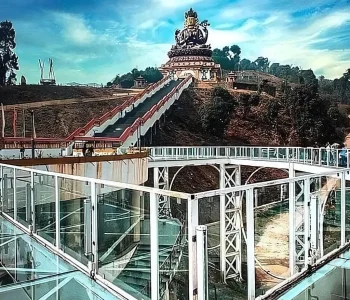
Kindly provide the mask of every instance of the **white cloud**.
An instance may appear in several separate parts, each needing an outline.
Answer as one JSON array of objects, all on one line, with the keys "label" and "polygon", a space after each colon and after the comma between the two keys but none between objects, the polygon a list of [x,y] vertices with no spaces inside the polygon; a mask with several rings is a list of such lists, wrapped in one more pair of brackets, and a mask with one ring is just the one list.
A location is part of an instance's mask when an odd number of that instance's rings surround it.
[{"label": "white cloud", "polygon": [[71,42],[80,45],[86,45],[92,43],[96,40],[96,36],[92,28],[88,25],[86,21],[82,16],[66,13],[62,13],[54,12],[53,15],[56,22],[61,25],[63,34],[66,39]]},{"label": "white cloud", "polygon": [[[332,78],[339,77],[350,64],[350,44],[347,51],[333,51],[327,50],[327,45],[332,44],[337,28],[344,26],[350,22],[350,11],[340,11],[327,12],[327,14],[317,13],[302,22],[294,21],[283,12],[276,15],[267,16],[265,19],[250,19],[243,24],[240,28],[233,30],[229,30],[211,29],[209,33],[209,40],[213,47],[221,48],[226,45],[238,44],[242,49],[242,57],[254,60],[259,56],[263,56],[267,57],[274,62],[297,65],[305,69],[311,68],[320,75],[322,72],[327,77]],[[329,36],[323,36],[329,31]],[[320,49],[315,48],[316,44],[318,45]]]}]

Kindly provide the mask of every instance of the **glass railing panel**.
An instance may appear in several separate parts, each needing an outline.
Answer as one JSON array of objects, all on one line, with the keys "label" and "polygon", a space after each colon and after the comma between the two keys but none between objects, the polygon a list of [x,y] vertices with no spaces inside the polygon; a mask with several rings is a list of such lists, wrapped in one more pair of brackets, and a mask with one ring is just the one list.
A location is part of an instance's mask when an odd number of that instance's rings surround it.
[{"label": "glass railing panel", "polygon": [[256,262],[255,267],[256,273],[256,296],[259,296],[269,289],[281,282],[289,276],[289,212],[288,189],[288,185],[282,184],[269,186],[254,189],[253,196],[254,205],[255,245],[254,249]]},{"label": "glass railing panel", "polygon": [[158,233],[159,253],[158,257],[159,261],[159,295],[160,299],[169,299],[170,295],[173,295],[175,299],[188,299],[188,260],[187,237],[187,200],[178,198],[165,196],[168,202],[166,213],[160,215],[158,226]]},{"label": "glass railing panel", "polygon": [[137,299],[141,299],[145,297],[150,297],[151,277],[150,212],[150,194],[136,190],[118,188],[106,185],[98,184],[96,186],[97,201],[98,255],[98,273],[106,279],[131,295]]},{"label": "glass railing panel", "polygon": [[16,185],[15,183],[16,188],[17,210],[17,221],[28,228],[31,223],[31,199],[32,195],[31,182],[31,172],[22,170],[16,170]]},{"label": "glass railing panel", "polygon": [[45,247],[36,242],[34,239],[17,228],[0,216],[0,233],[2,238],[1,259],[3,265],[6,265],[8,273],[3,272],[0,284],[0,299],[55,299],[68,300],[72,299],[87,300],[91,299],[102,300],[120,299],[104,289],[94,280],[79,271],[71,265],[51,252]]},{"label": "glass railing panel", "polygon": [[58,177],[58,192],[60,215],[60,219],[59,223],[60,227],[60,238],[62,250],[75,259],[87,267],[89,259],[91,261],[91,243],[88,243],[91,237],[91,183],[86,181],[81,181],[62,177]]},{"label": "glass railing panel", "polygon": [[[207,225],[207,236],[208,258],[208,282],[209,286],[214,286],[221,282],[220,267],[220,225],[221,227],[220,218],[220,196],[215,196],[211,197],[207,197],[199,199],[198,209],[199,221],[199,225]],[[213,299],[210,291],[209,299]],[[202,262],[198,262],[199,264]]]},{"label": "glass railing panel", "polygon": [[2,187],[3,201],[2,206],[3,204],[2,210],[7,214],[13,218],[14,216],[14,191],[13,187],[14,181],[14,168],[10,167],[4,167],[6,166],[2,167],[3,176],[2,181]]},{"label": "glass railing panel", "polygon": [[321,224],[320,233],[320,242],[321,256],[325,255],[332,251],[340,246],[341,236],[341,200],[340,183],[340,179],[335,176],[338,174],[334,174],[334,176],[321,176],[321,185],[318,191],[318,200],[320,204],[321,210],[321,217],[323,220],[323,227]]},{"label": "glass railing panel", "polygon": [[345,219],[345,232],[346,230],[345,236],[345,240],[346,242],[350,241],[350,184],[349,180],[346,180],[346,191],[345,196],[346,202]]},{"label": "glass railing panel", "polygon": [[35,207],[35,227],[36,233],[44,238],[52,244],[55,244],[56,240],[56,199],[55,181],[55,177],[51,175],[47,175],[38,173],[34,173],[34,191],[33,191]]},{"label": "glass railing panel", "polygon": [[286,160],[288,156],[287,149],[285,148],[277,148],[278,156],[278,158],[282,160]]}]

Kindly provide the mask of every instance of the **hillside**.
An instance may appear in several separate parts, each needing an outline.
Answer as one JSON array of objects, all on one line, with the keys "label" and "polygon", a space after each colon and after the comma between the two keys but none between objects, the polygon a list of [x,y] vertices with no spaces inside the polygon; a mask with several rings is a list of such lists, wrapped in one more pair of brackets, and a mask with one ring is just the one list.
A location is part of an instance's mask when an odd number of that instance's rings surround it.
[{"label": "hillside", "polygon": [[111,110],[139,92],[137,91],[123,89],[61,86],[50,86],[29,85],[25,86],[8,86],[0,87],[0,97],[1,101],[4,105],[5,117],[5,137],[14,137],[13,125],[15,110],[17,115],[16,124],[16,130],[15,135],[19,137],[25,136],[28,137],[32,135],[32,123],[30,113],[30,109],[34,112],[36,136],[44,138],[65,138],[76,129],[85,125],[93,118],[99,117]]},{"label": "hillside", "polygon": [[57,100],[66,99],[100,98],[103,97],[107,98],[112,97],[119,93],[127,93],[132,91],[121,89],[114,89],[85,87],[63,86],[52,86],[30,85],[21,86],[17,85],[12,86],[6,86],[0,87],[0,97],[2,105],[9,105],[36,102]]},{"label": "hillside", "polygon": [[[254,111],[251,116],[251,120],[247,120],[239,110],[236,115],[232,116],[232,120],[226,135],[223,139],[218,139],[203,132],[200,117],[199,107],[204,101],[208,101],[213,90],[209,88],[195,88],[186,90],[172,108],[165,118],[166,122],[162,124],[157,141],[154,145],[165,146],[203,146],[228,145],[232,146],[237,145],[277,145],[278,143],[271,138],[271,127],[261,123],[258,119],[254,118]],[[217,170],[209,166],[202,166],[200,167],[188,167],[183,169],[179,174],[173,185],[173,190],[176,190],[191,193],[215,189],[219,188],[219,179]],[[250,182],[256,182],[270,180],[277,178],[286,178],[286,173],[282,171],[274,169],[264,169],[256,173]],[[242,167],[242,183],[244,183],[249,176],[256,168],[252,167]],[[240,96],[240,92],[231,90],[231,93],[236,97]],[[171,168],[170,173],[170,179],[176,171],[176,168]],[[271,99],[267,96],[263,96],[263,99]],[[151,173],[149,178],[154,178]],[[257,108],[255,113],[259,113]],[[148,185],[153,184],[148,181]]]},{"label": "hillside", "polygon": [[[209,88],[194,88],[184,92],[180,98],[174,105],[170,114],[166,117],[166,122],[161,128],[159,145],[215,145],[258,145],[260,146],[277,145],[281,142],[272,138],[271,129],[271,125],[262,123],[260,119],[265,110],[266,101],[271,100],[271,97],[263,95],[260,106],[251,108],[249,112],[244,112],[238,109],[232,118],[226,134],[223,139],[218,139],[207,134],[202,129],[200,114],[200,107],[205,101],[209,101],[213,89]],[[230,92],[236,99],[241,94],[252,94],[255,92],[230,90]]]}]

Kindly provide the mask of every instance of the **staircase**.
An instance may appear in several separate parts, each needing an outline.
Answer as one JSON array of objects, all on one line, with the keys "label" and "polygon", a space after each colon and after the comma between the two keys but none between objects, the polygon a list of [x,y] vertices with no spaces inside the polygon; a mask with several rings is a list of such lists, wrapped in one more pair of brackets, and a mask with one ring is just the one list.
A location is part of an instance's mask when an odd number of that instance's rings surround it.
[{"label": "staircase", "polygon": [[[133,256],[120,275],[112,282],[118,286],[125,288],[128,293],[138,299],[149,299],[151,290],[151,263],[150,252],[149,231],[149,220],[144,220],[144,221],[141,240]],[[181,223],[176,219],[168,219],[166,220],[159,220],[159,274],[160,281],[159,285],[160,289],[159,294],[161,299],[163,298],[167,289],[167,283],[169,283],[175,273],[182,256],[182,249],[181,244],[183,235],[180,233],[183,233]]]},{"label": "staircase", "polygon": [[123,117],[117,120],[114,124],[110,125],[101,133],[96,133],[95,136],[98,137],[120,137],[126,129],[130,126],[139,118],[143,117],[153,106],[157,104],[168,94],[182,82],[180,81],[172,81],[166,85],[150,97],[145,99],[142,103],[135,107]]}]

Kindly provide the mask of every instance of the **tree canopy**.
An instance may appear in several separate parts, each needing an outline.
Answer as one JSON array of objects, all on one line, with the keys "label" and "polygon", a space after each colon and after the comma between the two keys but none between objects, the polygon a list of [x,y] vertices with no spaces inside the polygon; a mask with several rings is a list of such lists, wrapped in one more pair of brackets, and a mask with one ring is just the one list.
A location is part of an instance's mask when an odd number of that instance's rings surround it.
[{"label": "tree canopy", "polygon": [[228,125],[231,119],[233,113],[237,104],[233,97],[227,90],[220,87],[216,87],[213,92],[211,100],[209,103],[203,105],[201,109],[201,116],[202,126],[205,131],[209,134],[219,137],[223,136]]},{"label": "tree canopy", "polygon": [[158,81],[162,79],[163,75],[161,73],[157,68],[152,67],[148,67],[144,70],[139,70],[136,68],[125,74],[121,75],[117,75],[111,82],[107,83],[107,86],[111,86],[113,84],[118,84],[123,88],[131,88],[134,84],[134,80],[140,76],[144,77],[145,80],[149,83],[153,83]]},{"label": "tree canopy", "polygon": [[15,37],[15,31],[10,21],[4,21],[0,23],[0,86],[9,85],[15,84],[16,80],[16,75],[15,70],[19,70],[18,62],[18,58],[14,51],[16,46]]},{"label": "tree canopy", "polygon": [[291,90],[283,96],[281,101],[283,105],[283,113],[289,116],[292,124],[292,130],[298,135],[301,146],[313,146],[316,142],[324,145],[328,142],[333,143],[335,142],[342,143],[345,137],[344,130],[347,126],[347,117],[341,113],[336,104],[328,99],[322,99],[319,94],[317,85],[313,84],[307,84],[305,85],[301,85]]}]

